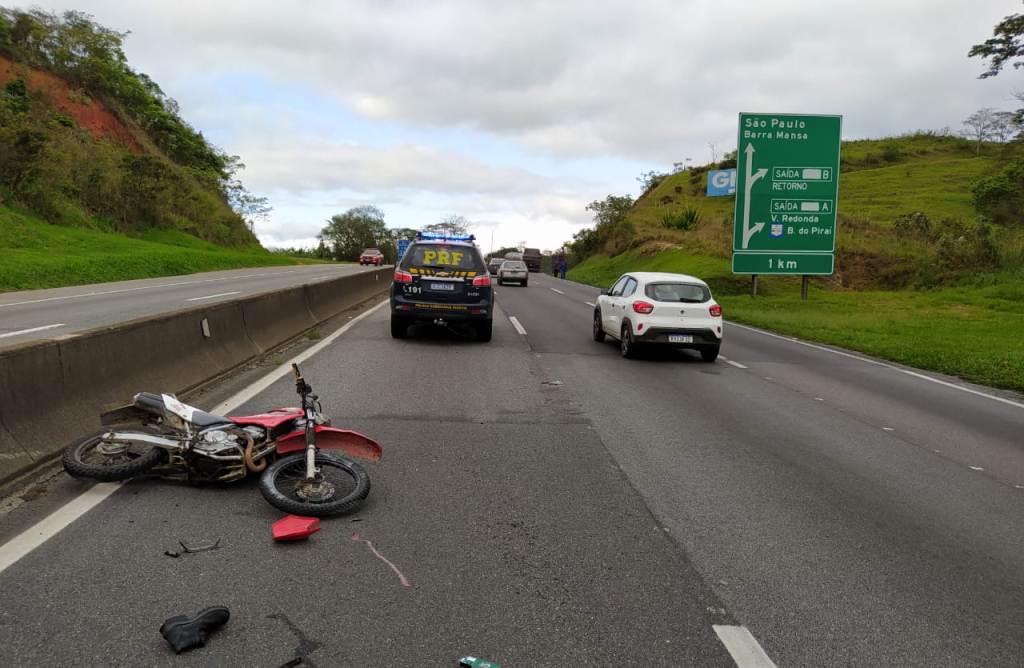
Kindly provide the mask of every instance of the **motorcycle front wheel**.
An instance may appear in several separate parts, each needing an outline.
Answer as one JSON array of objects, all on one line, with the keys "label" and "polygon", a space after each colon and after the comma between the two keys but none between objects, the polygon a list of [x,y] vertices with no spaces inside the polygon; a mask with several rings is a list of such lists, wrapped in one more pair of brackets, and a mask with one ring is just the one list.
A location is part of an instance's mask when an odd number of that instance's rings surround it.
[{"label": "motorcycle front wheel", "polygon": [[100,431],[81,438],[70,444],[65,450],[62,457],[63,466],[66,472],[73,477],[108,482],[124,480],[146,472],[158,465],[163,460],[163,451],[148,444],[136,444],[112,443],[104,440],[103,436],[110,431],[115,431],[121,435],[129,435],[134,432],[149,435],[153,433],[138,425],[130,425]]},{"label": "motorcycle front wheel", "polygon": [[358,463],[336,455],[318,452],[315,457],[316,467],[321,470],[314,480],[306,480],[306,454],[301,452],[280,458],[262,473],[259,482],[260,492],[272,506],[291,514],[314,517],[326,517],[346,513],[358,507],[370,492],[370,481],[367,473]]}]

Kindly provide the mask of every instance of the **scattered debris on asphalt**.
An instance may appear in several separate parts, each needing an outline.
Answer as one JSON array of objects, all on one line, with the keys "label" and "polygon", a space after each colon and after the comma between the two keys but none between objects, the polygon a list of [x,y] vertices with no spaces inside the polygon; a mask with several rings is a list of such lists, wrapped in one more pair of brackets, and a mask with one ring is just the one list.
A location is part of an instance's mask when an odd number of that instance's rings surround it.
[{"label": "scattered debris on asphalt", "polygon": [[498,664],[475,657],[471,656],[464,656],[459,661],[459,666],[466,668],[501,668]]},{"label": "scattered debris on asphalt", "polygon": [[216,550],[220,548],[221,539],[219,537],[214,543],[195,547],[189,547],[179,540],[178,543],[181,547],[181,551],[173,552],[169,550],[164,552],[164,555],[174,558],[177,558],[184,554],[193,554]]},{"label": "scattered debris on asphalt", "polygon": [[294,515],[289,515],[272,524],[272,534],[275,541],[293,541],[304,540],[314,533],[318,532],[321,528],[319,519]]},{"label": "scattered debris on asphalt", "polygon": [[199,647],[205,646],[209,634],[225,625],[231,616],[227,607],[221,606],[212,606],[202,610],[192,617],[180,615],[169,618],[160,627],[161,634],[177,654]]},{"label": "scattered debris on asphalt", "polygon": [[368,547],[372,554],[389,566],[399,579],[402,586],[407,589],[411,589],[412,585],[402,572],[398,569],[396,565],[385,557],[376,549],[371,541],[363,538],[357,532],[351,535],[351,540],[365,543]]}]

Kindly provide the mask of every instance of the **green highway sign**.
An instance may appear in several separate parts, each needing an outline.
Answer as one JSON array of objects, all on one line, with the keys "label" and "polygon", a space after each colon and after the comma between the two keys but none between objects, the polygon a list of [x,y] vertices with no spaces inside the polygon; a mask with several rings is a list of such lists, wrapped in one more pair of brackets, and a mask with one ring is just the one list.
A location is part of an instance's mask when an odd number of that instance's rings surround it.
[{"label": "green highway sign", "polygon": [[834,270],[834,253],[788,253],[734,252],[732,263],[732,272],[740,274],[782,274],[805,275],[831,275]]},{"label": "green highway sign", "polygon": [[733,272],[756,274],[833,274],[838,193],[841,116],[821,116],[786,114],[740,113],[739,118],[736,197],[734,217]]}]

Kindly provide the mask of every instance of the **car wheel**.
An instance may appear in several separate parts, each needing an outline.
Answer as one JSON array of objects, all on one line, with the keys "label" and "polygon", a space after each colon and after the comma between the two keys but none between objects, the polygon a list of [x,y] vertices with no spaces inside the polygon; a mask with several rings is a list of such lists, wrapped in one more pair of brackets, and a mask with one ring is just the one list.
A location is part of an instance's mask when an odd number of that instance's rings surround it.
[{"label": "car wheel", "polygon": [[489,319],[483,322],[480,322],[475,325],[477,340],[481,342],[487,342],[491,341],[492,337],[493,321]]},{"label": "car wheel", "polygon": [[620,338],[620,352],[623,357],[629,359],[635,359],[637,350],[637,344],[633,342],[629,325],[624,325],[622,328]]},{"label": "car wheel", "polygon": [[599,310],[595,310],[593,321],[593,340],[600,343],[605,341],[606,335],[603,329],[601,315]]},{"label": "car wheel", "polygon": [[525,281],[525,279],[522,283],[522,287],[524,287],[524,288],[528,286],[528,281]]},{"label": "car wheel", "polygon": [[714,345],[716,346],[701,349],[700,352],[703,362],[714,362],[719,355],[720,345]]},{"label": "car wheel", "polygon": [[403,339],[407,337],[408,333],[408,329],[411,323],[407,318],[392,316],[390,322],[392,338],[399,339]]}]

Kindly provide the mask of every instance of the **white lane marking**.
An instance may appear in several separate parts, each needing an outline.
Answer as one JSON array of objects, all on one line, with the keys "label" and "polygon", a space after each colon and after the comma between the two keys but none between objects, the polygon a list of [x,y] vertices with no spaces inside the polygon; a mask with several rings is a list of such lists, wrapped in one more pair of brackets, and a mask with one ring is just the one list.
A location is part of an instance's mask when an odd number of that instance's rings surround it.
[{"label": "white lane marking", "polygon": [[240,294],[240,291],[231,291],[233,292],[228,292],[198,297],[187,299],[186,301],[190,302],[209,299],[231,295]]},{"label": "white lane marking", "polygon": [[734,361],[720,354],[718,358],[730,365],[740,369],[748,369],[748,367],[744,365]]},{"label": "white lane marking", "polygon": [[920,379],[1012,406],[1024,409],[1024,404],[935,378],[890,364],[870,359],[857,355],[837,350],[792,338],[778,335],[769,332],[730,321],[729,325],[793,343],[853,359],[892,370]]},{"label": "white lane marking", "polygon": [[509,316],[509,320],[518,333],[523,336],[527,336],[527,332],[525,329],[515,316]]},{"label": "white lane marking", "polygon": [[895,429],[890,427],[883,427],[883,430],[888,432],[892,432],[896,430]]},{"label": "white lane marking", "polygon": [[562,291],[555,288],[548,288],[552,291],[559,294],[563,295],[566,294]]},{"label": "white lane marking", "polygon": [[986,470],[982,467],[972,466],[969,465],[968,468],[974,471],[982,471]]},{"label": "white lane marking", "polygon": [[776,664],[770,659],[747,628],[743,626],[723,625],[713,625],[713,629],[734,660],[738,668],[776,668]]},{"label": "white lane marking", "polygon": [[591,307],[596,307],[595,303],[589,302],[583,302],[587,305]]},{"label": "white lane marking", "polygon": [[[58,509],[42,520],[4,544],[0,546],[0,573],[62,530],[119,489],[124,483],[97,483]],[[214,407],[212,411],[218,414],[225,414],[237,408],[279,379],[291,372],[291,364],[303,362],[332,343],[358,322],[389,303],[385,300],[354,318],[337,331],[278,367],[255,383]]]},{"label": "white lane marking", "polygon": [[121,483],[100,483],[93,486],[30,528],[15,537],[0,547],[0,573],[70,524],[83,514],[101,502],[121,487]]},{"label": "white lane marking", "polygon": [[[268,272],[227,277],[189,281],[183,281],[105,291],[95,291],[86,293],[29,300],[7,303],[0,303],[0,308],[14,306],[72,299],[113,294],[118,294],[151,289],[202,284],[257,277],[258,278],[271,278],[300,271],[296,269],[279,272]],[[344,269],[351,265],[341,265],[335,268]]]},{"label": "white lane marking", "polygon": [[3,334],[0,334],[0,338],[5,338],[41,331],[52,329],[64,326],[64,323],[57,323],[59,324],[54,324],[16,331]]},{"label": "white lane marking", "polygon": [[823,398],[819,397],[814,397],[815,402],[816,401],[823,402],[824,400]]}]

